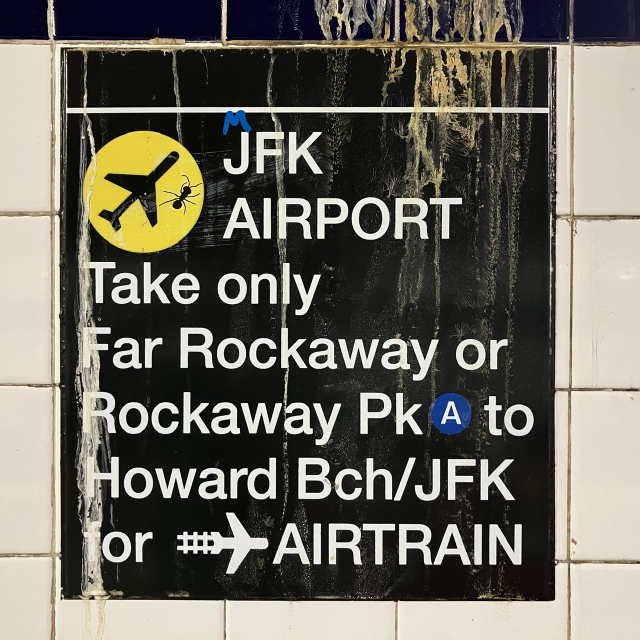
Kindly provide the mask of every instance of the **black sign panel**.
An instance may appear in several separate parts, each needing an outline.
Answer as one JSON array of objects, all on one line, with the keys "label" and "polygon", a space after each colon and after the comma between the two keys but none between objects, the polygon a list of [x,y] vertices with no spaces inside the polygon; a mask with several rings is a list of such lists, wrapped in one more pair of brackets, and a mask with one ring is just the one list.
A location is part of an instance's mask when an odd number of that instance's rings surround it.
[{"label": "black sign panel", "polygon": [[66,597],[88,596],[295,599],[554,599],[551,280],[552,198],[552,53],[545,49],[506,51],[341,49],[67,51],[64,67],[63,126],[63,590]]}]

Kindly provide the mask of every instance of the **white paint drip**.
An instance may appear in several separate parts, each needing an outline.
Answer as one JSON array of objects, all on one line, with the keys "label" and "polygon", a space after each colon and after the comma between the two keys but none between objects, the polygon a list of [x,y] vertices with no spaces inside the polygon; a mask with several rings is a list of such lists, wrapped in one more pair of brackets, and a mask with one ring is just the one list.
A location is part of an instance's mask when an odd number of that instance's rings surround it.
[{"label": "white paint drip", "polygon": [[172,62],[173,84],[174,91],[176,102],[176,126],[179,144],[183,145],[183,138],[181,122],[181,105],[179,87],[179,81],[177,67],[177,53],[174,49],[172,52]]},{"label": "white paint drip", "polygon": [[[101,599],[91,600],[85,599],[82,618],[83,622],[83,630],[84,640],[102,640],[104,636],[104,632],[106,623],[105,609],[106,605],[106,599]],[[94,620],[94,609],[95,611],[95,623]],[[94,632],[95,625],[95,634]]]},{"label": "white paint drip", "polygon": [[[82,553],[81,587],[83,598],[107,598],[103,583],[99,541],[103,514],[102,490],[100,484],[92,492],[94,469],[87,466],[97,458],[101,441],[100,426],[96,418],[91,418],[89,424],[83,424],[83,392],[95,392],[99,390],[100,361],[97,350],[91,349],[89,367],[83,365],[85,351],[96,338],[92,336],[87,342],[83,338],[84,328],[94,327],[92,281],[89,267],[90,259],[89,204],[93,189],[93,181],[88,190],[86,200],[81,193],[79,205],[80,211],[78,253],[78,276],[77,342],[79,348],[75,387],[79,419],[81,425],[76,462],[77,480],[80,494],[79,513],[83,531],[86,535]],[[90,119],[86,114],[82,123],[83,128],[80,152],[80,185],[84,182],[87,166],[85,136],[90,145],[92,175],[96,176],[96,152]],[[104,629],[104,604],[98,608],[98,622],[96,640],[101,640]],[[85,608],[85,637],[92,638],[90,624],[91,609],[88,599]],[[83,105],[87,105],[87,61],[85,52],[84,71],[84,88]],[[107,441],[104,456],[108,462],[110,458]]]},{"label": "white paint drip", "polygon": [[[286,431],[283,436],[283,508],[282,512],[283,518],[288,501],[289,485],[288,452],[288,441]],[[276,182],[279,199],[285,198],[284,179],[284,173],[285,169],[283,152],[275,157],[276,171]],[[273,108],[273,71],[276,57],[272,51],[268,71],[266,96],[269,107]],[[281,273],[287,260],[287,239],[278,238],[277,243]],[[283,289],[281,299],[281,312],[280,316],[282,329],[287,328],[287,307],[283,301],[290,299],[290,292]],[[283,389],[283,410],[286,410],[288,399],[288,386],[290,370],[288,364],[284,374]],[[271,116],[276,132],[281,133],[282,129],[280,119],[273,110]],[[289,284],[288,279],[281,278],[283,288]],[[282,140],[276,141],[276,147],[282,150]]]},{"label": "white paint drip", "polygon": [[366,24],[370,27],[373,39],[388,39],[390,35],[391,0],[314,0],[317,17],[324,36],[328,40],[334,40],[332,26],[335,26],[336,40],[340,40],[343,34],[350,40],[356,37],[360,27]]},{"label": "white paint drip", "polygon": [[502,29],[507,42],[516,42],[521,39],[523,23],[523,14],[520,0],[405,0],[405,19],[407,40],[452,41],[456,37],[462,38],[463,42],[495,42]]},{"label": "white paint drip", "polygon": [[[477,291],[469,296],[466,305],[482,310],[481,318],[471,325],[454,327],[460,338],[472,335],[485,342],[494,337],[493,312],[497,298],[496,274],[501,260],[507,260],[508,276],[508,315],[506,337],[511,344],[513,337],[513,310],[519,251],[518,234],[519,194],[524,177],[531,133],[531,116],[521,113],[502,113],[499,127],[490,112],[488,120],[455,112],[456,107],[481,103],[491,97],[494,52],[445,48],[440,50],[425,49],[392,53],[383,96],[386,101],[388,87],[400,77],[409,58],[415,55],[416,75],[414,87],[414,110],[406,124],[401,119],[395,132],[406,144],[405,174],[389,179],[389,190],[411,197],[418,197],[429,187],[440,197],[442,180],[446,176],[448,155],[451,149],[470,157],[481,154],[491,158],[483,185],[469,184],[469,190],[484,191],[489,213],[486,235],[478,234],[474,239],[474,250],[482,259],[476,267]],[[432,337],[439,336],[440,276],[439,216],[435,216],[433,263],[428,260],[424,246],[414,234],[409,233],[405,241],[405,252],[402,259],[398,295],[399,314],[415,303],[428,282],[432,287],[434,322]],[[501,105],[517,105],[522,91],[520,72],[523,53],[515,50],[502,52]],[[412,402],[410,385],[404,385],[404,371],[398,378],[398,389]],[[505,397],[509,398],[511,361],[508,356],[505,367]],[[435,395],[437,362],[434,357],[430,378],[431,395]],[[435,105],[436,115],[427,114],[420,105]],[[524,87],[531,102],[533,74],[529,73],[529,86]],[[487,397],[490,390],[486,387],[479,391],[479,397]],[[480,127],[488,128],[487,135],[480,136]],[[424,463],[429,464],[431,453],[427,451]],[[477,446],[481,448],[483,435],[479,435]],[[502,195],[506,193],[506,207]]]}]

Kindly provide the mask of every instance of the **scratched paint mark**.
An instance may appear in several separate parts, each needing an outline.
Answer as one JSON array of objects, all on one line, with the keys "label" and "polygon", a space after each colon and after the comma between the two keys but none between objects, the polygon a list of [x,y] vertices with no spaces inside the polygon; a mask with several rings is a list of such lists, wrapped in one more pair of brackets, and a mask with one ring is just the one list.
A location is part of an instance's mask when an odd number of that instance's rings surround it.
[{"label": "scratched paint mark", "polygon": [[[283,531],[285,523],[285,515],[288,503],[289,491],[289,469],[288,438],[285,430],[283,432],[282,457],[282,506],[280,530]],[[275,159],[275,168],[277,191],[279,200],[285,198],[284,176],[285,170],[284,155],[282,151]],[[281,330],[287,330],[287,304],[284,303],[290,299],[290,292],[286,288],[289,278],[282,277],[282,284],[280,318]],[[266,97],[268,105],[272,110],[274,106],[273,89],[273,72],[276,59],[276,55],[273,51],[270,57],[267,81],[267,90]],[[287,239],[279,237],[277,241],[278,256],[281,272],[284,272],[287,255]],[[282,150],[284,135],[280,120],[275,111],[271,110],[270,114],[276,133],[281,136],[276,142],[276,148]],[[290,370],[288,364],[284,371],[283,390],[283,411],[287,409]]]}]

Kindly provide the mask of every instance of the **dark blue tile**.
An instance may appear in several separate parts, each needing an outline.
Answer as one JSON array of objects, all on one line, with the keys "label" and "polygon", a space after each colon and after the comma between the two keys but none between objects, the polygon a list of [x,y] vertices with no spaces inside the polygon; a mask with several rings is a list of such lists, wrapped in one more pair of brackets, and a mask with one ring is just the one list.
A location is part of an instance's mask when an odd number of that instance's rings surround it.
[{"label": "dark blue tile", "polygon": [[479,37],[473,33],[473,15],[464,21],[470,26],[468,33],[461,33],[456,28],[453,17],[461,2],[460,0],[441,0],[437,18],[440,27],[434,37],[432,33],[433,13],[424,0],[397,0],[401,2],[400,11],[400,32],[402,40],[441,41],[462,41],[463,39],[504,42],[516,39],[526,42],[556,42],[568,40],[569,8],[569,0],[521,0],[521,15],[517,10],[517,3],[512,0],[503,0],[508,18],[495,34],[487,34],[482,30]]},{"label": "dark blue tile", "polygon": [[342,28],[338,30],[338,19],[319,16],[315,6],[325,4],[322,0],[316,3],[312,0],[227,0],[227,38],[238,40],[292,40],[321,41],[335,39],[389,39],[393,37],[392,12],[393,0],[373,0],[366,3],[362,0],[353,4],[367,4],[366,15],[354,18],[352,13],[348,25],[342,24]]},{"label": "dark blue tile", "polygon": [[10,0],[0,3],[0,39],[12,39],[16,38],[29,39],[48,39],[47,14],[47,0]]},{"label": "dark blue tile", "polygon": [[578,41],[640,41],[640,0],[607,0],[603,3],[592,0],[574,0],[574,39]]},{"label": "dark blue tile", "polygon": [[527,42],[544,42],[567,41],[569,33],[569,0],[522,0],[523,26],[521,40]]},{"label": "dark blue tile", "polygon": [[171,38],[189,40],[219,40],[221,31],[221,0],[182,0],[178,4],[167,0],[97,0],[91,3],[84,0],[55,0],[55,38],[66,39],[134,39]]}]

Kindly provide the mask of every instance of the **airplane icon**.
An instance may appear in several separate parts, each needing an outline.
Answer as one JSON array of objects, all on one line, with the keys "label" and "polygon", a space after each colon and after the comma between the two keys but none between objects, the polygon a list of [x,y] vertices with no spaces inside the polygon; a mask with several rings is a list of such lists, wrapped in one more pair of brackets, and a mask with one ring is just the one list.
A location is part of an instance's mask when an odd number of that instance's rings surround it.
[{"label": "airplane icon", "polygon": [[232,550],[232,555],[226,573],[234,574],[251,550],[262,550],[268,548],[268,538],[252,538],[234,513],[228,511],[226,514],[232,533],[231,537],[224,537],[218,532],[190,534],[186,532],[177,536],[182,543],[178,545],[177,549],[187,554],[191,552],[196,554],[200,553],[217,555],[224,550]]},{"label": "airplane icon", "polygon": [[231,528],[232,536],[225,538],[218,532],[213,532],[212,537],[213,544],[210,548],[210,553],[217,554],[224,549],[231,549],[233,552],[226,573],[231,574],[235,573],[247,555],[252,550],[260,550],[268,548],[268,540],[265,538],[252,538],[234,513],[228,511],[226,515]]},{"label": "airplane icon", "polygon": [[179,159],[179,153],[175,151],[170,153],[147,175],[121,174],[110,173],[105,176],[106,180],[130,192],[128,196],[112,212],[106,209],[100,212],[99,216],[109,221],[116,232],[121,228],[120,217],[138,200],[142,206],[150,224],[153,228],[157,223],[157,209],[155,184]]}]

